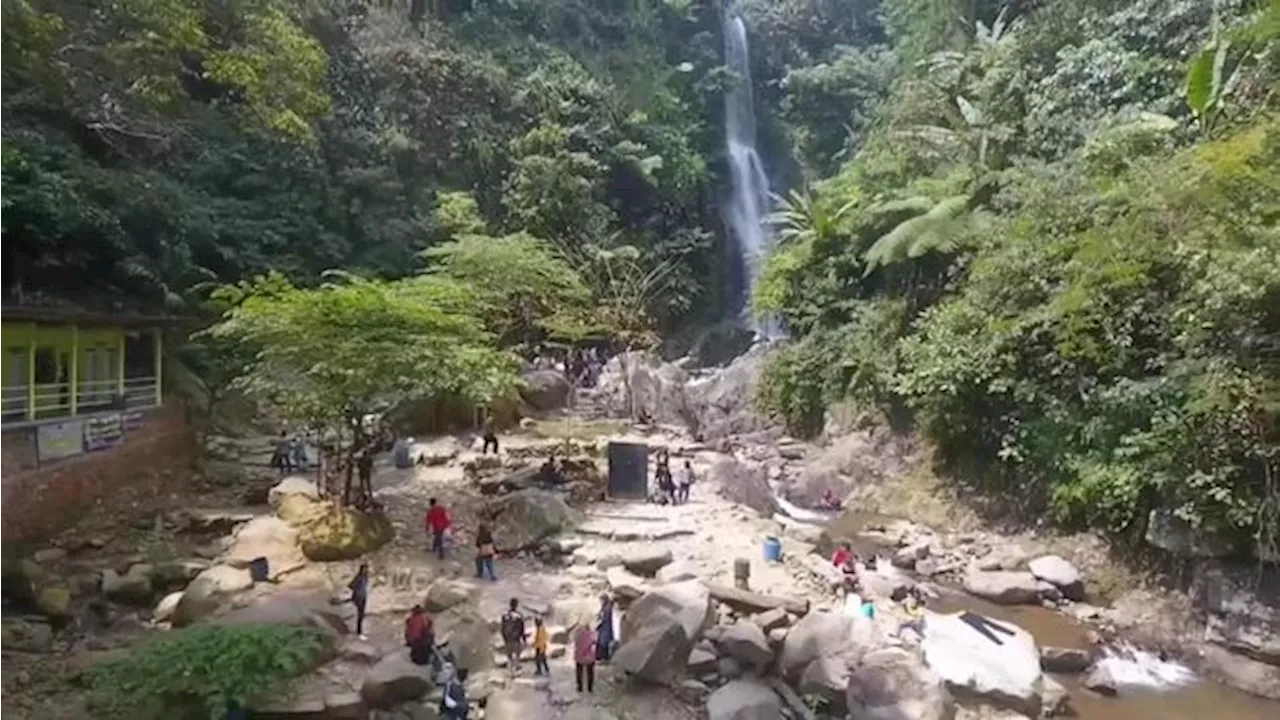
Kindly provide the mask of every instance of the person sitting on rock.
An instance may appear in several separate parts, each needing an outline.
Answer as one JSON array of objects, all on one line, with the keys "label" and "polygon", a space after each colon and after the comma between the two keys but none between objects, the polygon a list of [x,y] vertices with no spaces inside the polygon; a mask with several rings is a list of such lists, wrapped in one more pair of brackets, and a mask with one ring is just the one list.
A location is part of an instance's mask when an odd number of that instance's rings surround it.
[{"label": "person sitting on rock", "polygon": [[433,627],[433,620],[421,605],[415,605],[405,622],[405,628],[404,632],[406,645],[410,648],[410,660],[417,665],[438,664],[434,651],[435,647]]},{"label": "person sitting on rock", "polygon": [[459,667],[446,684],[443,692],[439,709],[445,717],[451,720],[467,720],[469,713],[469,704],[466,694],[465,686],[468,674],[467,669]]},{"label": "person sitting on rock", "polygon": [[831,511],[837,511],[841,509],[842,503],[836,497],[833,491],[825,488],[822,492],[819,505],[821,509]]},{"label": "person sitting on rock", "polygon": [[495,424],[492,415],[486,415],[483,425],[483,441],[482,454],[487,454],[491,445],[495,455],[499,454],[499,444],[495,429]]},{"label": "person sitting on rock", "polygon": [[564,480],[563,474],[558,464],[554,455],[550,455],[542,465],[539,470],[538,478],[541,485],[548,488],[563,484]]}]

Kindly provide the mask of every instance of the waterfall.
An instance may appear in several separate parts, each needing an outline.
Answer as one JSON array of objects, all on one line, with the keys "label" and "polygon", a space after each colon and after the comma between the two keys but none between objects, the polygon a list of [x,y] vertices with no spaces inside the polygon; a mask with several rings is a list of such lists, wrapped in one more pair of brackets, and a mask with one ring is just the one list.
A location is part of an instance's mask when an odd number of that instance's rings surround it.
[{"label": "waterfall", "polygon": [[[741,17],[731,12],[726,12],[724,22],[725,64],[741,78],[725,95],[725,132],[730,169],[732,194],[725,212],[726,220],[733,238],[732,246],[745,275],[743,284],[744,300],[749,303],[765,256],[774,240],[766,219],[770,209],[770,189],[756,146],[756,122],[746,27]],[[772,322],[756,322],[757,333],[767,339],[778,334]]]}]

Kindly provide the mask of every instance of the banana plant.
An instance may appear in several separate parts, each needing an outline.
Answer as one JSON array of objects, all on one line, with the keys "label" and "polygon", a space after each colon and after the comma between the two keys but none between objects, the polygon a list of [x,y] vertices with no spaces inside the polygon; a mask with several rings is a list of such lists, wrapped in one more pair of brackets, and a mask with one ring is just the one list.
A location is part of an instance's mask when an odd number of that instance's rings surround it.
[{"label": "banana plant", "polygon": [[[1184,98],[1194,114],[1201,132],[1210,136],[1221,117],[1227,100],[1238,84],[1244,69],[1262,59],[1265,54],[1274,51],[1274,41],[1280,33],[1280,0],[1272,0],[1251,24],[1230,33],[1223,32],[1219,16],[1215,11],[1210,39],[1188,64]],[[1258,44],[1262,45],[1261,51],[1255,50]]]}]

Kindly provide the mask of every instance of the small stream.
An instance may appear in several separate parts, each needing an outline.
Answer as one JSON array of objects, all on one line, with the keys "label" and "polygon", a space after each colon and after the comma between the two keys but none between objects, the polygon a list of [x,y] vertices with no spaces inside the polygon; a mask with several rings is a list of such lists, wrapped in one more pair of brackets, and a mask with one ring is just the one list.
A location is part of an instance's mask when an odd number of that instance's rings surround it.
[{"label": "small stream", "polygon": [[[1054,678],[1069,690],[1076,717],[1087,720],[1275,720],[1280,717],[1280,702],[1263,699],[1199,677],[1188,666],[1176,661],[1162,659],[1156,654],[1129,645],[1106,648],[1100,663],[1106,663],[1121,686],[1118,697],[1103,697],[1082,687],[1083,675],[1054,674]],[[1032,634],[1040,645],[1068,648],[1089,648],[1088,626],[1058,612],[1039,606],[1008,606],[991,603],[952,587],[938,586],[940,597],[930,602],[930,609],[940,612],[971,611],[1016,624]],[[838,517],[833,513],[803,509],[778,496],[782,512],[796,520],[818,524],[838,524],[842,535],[854,535],[856,529],[894,519],[846,513]],[[876,564],[887,573],[910,574],[893,567],[886,557]],[[883,548],[869,546],[858,549],[861,554],[875,553]]]}]

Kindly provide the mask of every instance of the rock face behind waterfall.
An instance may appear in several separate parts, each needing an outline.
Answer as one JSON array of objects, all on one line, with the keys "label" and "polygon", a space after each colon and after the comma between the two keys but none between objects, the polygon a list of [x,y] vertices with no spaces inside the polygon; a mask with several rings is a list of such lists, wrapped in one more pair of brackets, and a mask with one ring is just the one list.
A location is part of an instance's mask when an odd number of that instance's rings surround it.
[{"label": "rock face behind waterfall", "polygon": [[628,409],[628,391],[634,405],[634,417],[646,416],[659,423],[684,426],[708,440],[765,429],[769,424],[753,409],[758,378],[770,346],[761,342],[723,368],[694,377],[678,364],[664,362],[654,353],[635,351],[618,356],[608,361],[602,373],[596,396],[613,416],[626,416]]}]

